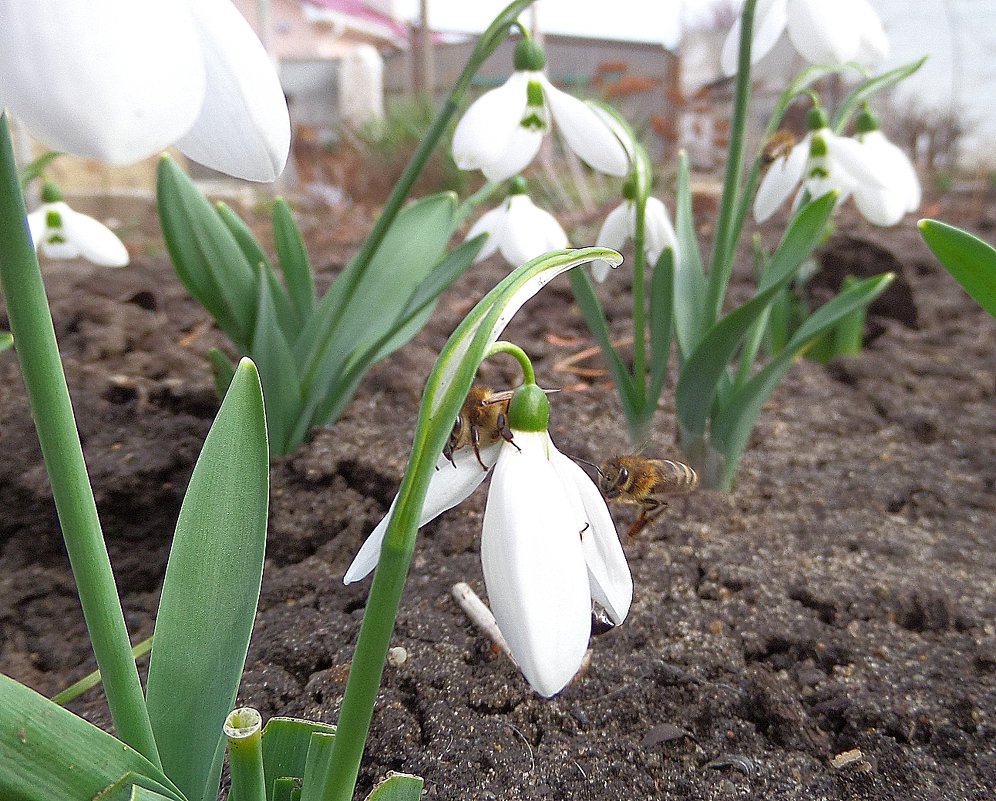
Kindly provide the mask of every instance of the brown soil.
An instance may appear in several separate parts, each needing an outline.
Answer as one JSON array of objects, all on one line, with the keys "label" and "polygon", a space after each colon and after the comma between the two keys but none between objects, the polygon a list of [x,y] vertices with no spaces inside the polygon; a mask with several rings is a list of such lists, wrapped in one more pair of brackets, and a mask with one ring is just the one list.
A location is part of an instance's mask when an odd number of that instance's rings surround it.
[{"label": "brown soil", "polygon": [[[450,598],[450,586],[463,579],[484,594],[477,549],[484,491],[426,528],[420,541],[394,639],[409,659],[387,671],[361,778],[362,788],[392,768],[424,775],[429,799],[523,799],[990,799],[996,796],[996,409],[996,327],[936,265],[911,225],[884,232],[846,218],[840,228],[893,252],[906,288],[873,322],[882,332],[862,355],[824,366],[801,361],[768,403],[731,495],[702,491],[675,501],[656,525],[625,544],[637,584],[633,611],[624,625],[595,640],[590,666],[565,692],[549,702],[534,695],[514,668],[474,629]],[[137,641],[150,635],[169,542],[184,487],[217,405],[203,356],[223,340],[176,282],[146,212],[129,237],[135,264],[119,272],[60,262],[45,266],[56,324],[98,503],[132,634]],[[368,585],[345,587],[339,581],[352,555],[393,497],[405,462],[423,377],[456,321],[506,270],[495,258],[463,278],[418,339],[373,371],[335,429],[319,431],[295,456],[274,462],[268,554],[261,604],[241,696],[268,716],[284,713],[335,722]],[[0,365],[0,669],[44,693],[52,693],[94,668],[14,356],[8,351]],[[617,400],[604,375],[564,371],[563,362],[592,343],[560,280],[524,308],[508,333],[534,355],[541,384],[565,388],[554,401],[554,437],[563,451],[593,460],[628,448]],[[340,268],[368,225],[365,215],[346,210],[309,219],[307,236],[324,281]],[[647,453],[674,458],[672,393],[667,391]],[[947,205],[937,215],[991,235],[994,216]],[[841,241],[827,260],[884,263],[882,253]],[[99,691],[91,691],[74,709],[103,725],[108,721]],[[516,377],[513,365],[495,362],[482,370],[485,382],[505,386]],[[606,307],[621,322],[626,316],[625,272]],[[833,757],[854,749],[861,755],[842,765]]]}]

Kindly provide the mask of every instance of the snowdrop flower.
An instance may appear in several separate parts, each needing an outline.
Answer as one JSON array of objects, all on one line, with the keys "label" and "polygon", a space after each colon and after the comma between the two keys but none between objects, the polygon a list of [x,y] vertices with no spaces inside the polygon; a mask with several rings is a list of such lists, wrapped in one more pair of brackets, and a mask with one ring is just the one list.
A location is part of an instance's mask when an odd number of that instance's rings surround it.
[{"label": "snowdrop flower", "polygon": [[71,209],[61,198],[57,190],[50,186],[46,186],[43,195],[45,202],[35,211],[26,216],[35,247],[50,258],[71,259],[82,257],[99,266],[110,267],[123,267],[129,263],[129,255],[124,245],[114,233],[97,220]]},{"label": "snowdrop flower", "polygon": [[[549,406],[545,393],[533,383],[519,388],[509,406],[508,422],[514,440],[482,448],[481,457],[486,466],[495,465],[483,523],[481,558],[488,598],[497,623],[528,683],[546,698],[562,690],[579,669],[590,638],[592,601],[602,606],[614,624],[621,623],[628,614],[633,592],[632,577],[605,501],[587,474],[553,445],[548,432]],[[442,456],[430,485],[420,525],[469,495],[485,476],[470,447],[454,452],[455,471]],[[387,517],[368,539],[346,574],[346,583],[360,579],[375,567]]]},{"label": "snowdrop flower", "polygon": [[515,49],[515,72],[502,86],[485,93],[472,104],[458,124],[453,136],[453,156],[458,167],[466,170],[481,169],[490,182],[504,180],[523,170],[537,154],[544,135],[551,127],[552,118],[568,145],[583,160],[595,169],[613,175],[624,176],[628,170],[628,159],[624,148],[615,135],[591,106],[555,88],[541,71],[545,64],[545,55],[541,46],[530,39],[523,39]]},{"label": "snowdrop flower", "polygon": [[887,173],[884,186],[867,185],[855,188],[855,202],[862,215],[875,225],[884,226],[896,225],[907,213],[915,212],[919,207],[921,199],[921,187],[913,164],[903,151],[887,139],[878,127],[877,121],[870,112],[866,111],[859,116],[857,123],[857,138],[867,158],[879,165],[879,170]]},{"label": "snowdrop flower", "polygon": [[234,176],[268,182],[281,173],[288,155],[290,131],[286,102],[271,62],[253,30],[229,0],[94,0],[84,3],[66,0],[27,4],[13,0],[0,0],[0,102],[48,147],[115,164],[126,164],[151,156],[173,143],[191,159]]},{"label": "snowdrop flower", "polygon": [[[883,60],[889,55],[889,45],[880,19],[868,0],[758,0],[754,19],[751,56],[752,63],[756,63],[773,48],[784,31],[800,54],[812,64],[841,64],[851,61],[867,63]],[[733,75],[737,70],[738,51],[741,26],[738,19],[726,38],[721,56],[722,69],[726,75]]]},{"label": "snowdrop flower", "polygon": [[[647,260],[652,265],[656,263],[665,248],[670,247],[677,257],[677,238],[667,209],[663,202],[654,197],[648,197],[645,208],[644,237],[644,249]],[[636,204],[631,183],[628,181],[623,191],[625,201],[607,215],[596,239],[596,244],[618,250],[629,240],[635,238],[636,218]],[[609,273],[610,267],[606,261],[598,260],[592,263],[592,275],[596,281],[603,282]]]},{"label": "snowdrop flower", "polygon": [[[794,205],[798,206],[805,193],[813,200],[831,191],[839,192],[838,202],[843,202],[852,193],[864,199],[863,205],[868,209],[877,205],[876,197],[886,190],[892,179],[892,173],[888,166],[874,160],[874,154],[866,150],[858,140],[836,135],[828,126],[825,112],[818,108],[809,111],[810,132],[786,153],[775,158],[761,182],[754,200],[753,209],[755,218],[759,223],[769,219],[796,188],[801,186],[795,197]],[[867,218],[874,223],[883,215],[877,213]]]},{"label": "snowdrop flower", "polygon": [[546,252],[568,247],[568,238],[557,220],[548,212],[537,207],[527,195],[525,181],[518,177],[512,182],[510,193],[501,206],[484,213],[468,232],[467,240],[486,232],[489,237],[474,261],[480,261],[499,251],[510,265],[516,267]]}]

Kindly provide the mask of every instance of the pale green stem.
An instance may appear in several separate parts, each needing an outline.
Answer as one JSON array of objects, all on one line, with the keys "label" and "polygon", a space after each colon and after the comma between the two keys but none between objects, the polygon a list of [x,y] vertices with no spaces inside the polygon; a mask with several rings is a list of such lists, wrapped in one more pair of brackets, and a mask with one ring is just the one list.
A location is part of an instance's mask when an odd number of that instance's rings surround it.
[{"label": "pale green stem", "polygon": [[513,343],[505,341],[496,341],[486,353],[485,358],[489,358],[494,355],[501,354],[506,354],[511,355],[518,361],[523,374],[523,384],[536,384],[534,369],[530,360],[525,352],[518,346]]},{"label": "pale green stem", "polygon": [[148,715],[89,480],[39,265],[30,235],[11,142],[6,113],[0,119],[0,277],[24,381],[78,593],[118,738],[156,764],[160,763]]}]

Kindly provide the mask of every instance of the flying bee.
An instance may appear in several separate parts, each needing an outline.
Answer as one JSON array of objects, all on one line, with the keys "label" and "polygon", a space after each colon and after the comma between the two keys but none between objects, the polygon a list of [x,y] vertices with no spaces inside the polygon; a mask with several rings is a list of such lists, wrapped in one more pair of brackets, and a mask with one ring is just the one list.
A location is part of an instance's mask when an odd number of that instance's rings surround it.
[{"label": "flying bee", "polygon": [[658,516],[667,505],[663,496],[688,493],[698,485],[698,474],[689,466],[677,461],[651,459],[636,455],[624,455],[605,460],[598,469],[599,488],[606,499],[621,503],[640,506],[640,514],[629,528],[627,533],[629,537],[635,536]]},{"label": "flying bee", "polygon": [[514,391],[497,391],[485,386],[474,386],[470,390],[456,419],[448,441],[443,450],[443,455],[453,463],[453,452],[471,445],[479,463],[484,470],[488,469],[481,458],[480,449],[495,443],[502,439],[514,445],[512,433],[507,424],[508,407]]},{"label": "flying bee", "polygon": [[761,156],[761,162],[764,167],[768,167],[776,160],[781,157],[787,157],[796,143],[796,139],[792,132],[786,129],[780,129],[773,134],[765,143],[762,149]]}]

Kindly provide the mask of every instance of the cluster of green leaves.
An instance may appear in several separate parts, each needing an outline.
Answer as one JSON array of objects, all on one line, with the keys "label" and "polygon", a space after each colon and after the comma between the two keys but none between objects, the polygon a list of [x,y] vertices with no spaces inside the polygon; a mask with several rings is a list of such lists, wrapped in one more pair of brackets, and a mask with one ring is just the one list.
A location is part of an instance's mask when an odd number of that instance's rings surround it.
[{"label": "cluster of green leaves", "polygon": [[971,297],[992,316],[996,319],[996,249],[977,237],[961,229],[936,220],[924,219],[918,223],[921,235],[940,262]]},{"label": "cluster of green leaves", "polygon": [[[264,390],[271,452],[279,456],[294,451],[313,428],[336,421],[371,367],[409,341],[426,323],[440,294],[470,266],[483,243],[483,237],[464,243],[447,254],[447,245],[461,218],[453,193],[440,193],[413,202],[396,216],[370,259],[353,258],[322,297],[316,297],[312,270],[299,228],[288,205],[278,198],[273,207],[274,241],[281,278],[247,224],[226,204],[212,205],[174,162],[165,156],[159,166],[157,193],[162,231],[177,274],[192,296],[204,306],[241,354],[249,355],[258,366]],[[211,358],[220,390],[227,386],[233,367],[226,355],[214,350]]]}]

